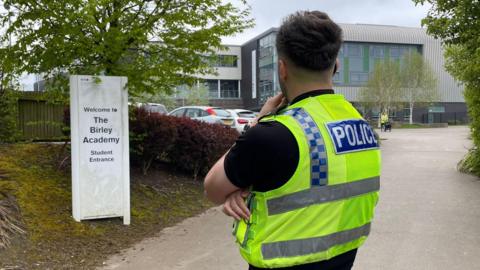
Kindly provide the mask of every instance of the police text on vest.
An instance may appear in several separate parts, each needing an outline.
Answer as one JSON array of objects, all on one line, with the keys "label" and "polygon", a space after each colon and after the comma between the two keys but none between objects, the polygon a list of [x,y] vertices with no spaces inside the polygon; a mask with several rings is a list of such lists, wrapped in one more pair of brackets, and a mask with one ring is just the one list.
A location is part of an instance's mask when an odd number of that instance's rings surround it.
[{"label": "police text on vest", "polygon": [[367,122],[361,119],[357,119],[353,120],[344,120],[335,122],[327,123],[326,124],[327,129],[331,138],[337,154],[359,151],[378,148],[378,143],[373,130]]}]

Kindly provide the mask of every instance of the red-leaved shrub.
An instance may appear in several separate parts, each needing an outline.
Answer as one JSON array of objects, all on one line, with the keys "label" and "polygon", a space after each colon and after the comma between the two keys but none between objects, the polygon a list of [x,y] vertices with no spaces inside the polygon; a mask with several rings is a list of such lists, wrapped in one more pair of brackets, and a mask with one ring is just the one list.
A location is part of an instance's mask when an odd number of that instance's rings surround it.
[{"label": "red-leaved shrub", "polygon": [[200,174],[204,175],[213,164],[231,147],[239,135],[236,130],[217,124],[210,124],[186,118],[177,118],[176,122],[178,134],[177,141],[168,153],[168,157],[171,163],[175,168],[192,173],[195,179]]},{"label": "red-leaved shrub", "polygon": [[144,173],[146,174],[151,164],[157,160],[169,163],[174,168],[193,174],[194,178],[207,173],[209,168],[232,146],[238,136],[238,132],[234,129],[217,124],[210,124],[186,118],[180,118],[172,116],[161,115],[157,113],[150,113],[142,109],[135,108],[130,113],[130,137],[131,159],[133,164],[141,165]]},{"label": "red-leaved shrub", "polygon": [[139,108],[140,109],[132,109],[130,117],[130,125],[129,129],[130,133],[130,150],[132,163],[141,163],[143,173],[146,174],[153,161],[163,158],[164,160],[168,151],[173,147],[177,137],[177,131],[174,117],[158,114],[160,113],[150,113],[143,109]]}]

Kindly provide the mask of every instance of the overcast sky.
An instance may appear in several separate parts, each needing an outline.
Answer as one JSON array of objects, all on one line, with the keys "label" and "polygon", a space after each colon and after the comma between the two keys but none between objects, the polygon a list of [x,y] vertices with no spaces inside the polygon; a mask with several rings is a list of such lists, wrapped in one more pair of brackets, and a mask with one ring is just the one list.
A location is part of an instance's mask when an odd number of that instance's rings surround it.
[{"label": "overcast sky", "polygon": [[[430,6],[415,6],[411,0],[247,0],[251,8],[251,16],[256,20],[256,27],[247,30],[243,33],[233,37],[224,37],[223,42],[227,44],[238,45],[244,44],[250,39],[272,27],[278,27],[284,17],[298,10],[318,10],[326,12],[335,22],[342,23],[355,23],[378,24],[417,27],[421,27],[421,19],[425,17]],[[223,0],[233,2],[236,6],[240,5],[238,0]]]}]

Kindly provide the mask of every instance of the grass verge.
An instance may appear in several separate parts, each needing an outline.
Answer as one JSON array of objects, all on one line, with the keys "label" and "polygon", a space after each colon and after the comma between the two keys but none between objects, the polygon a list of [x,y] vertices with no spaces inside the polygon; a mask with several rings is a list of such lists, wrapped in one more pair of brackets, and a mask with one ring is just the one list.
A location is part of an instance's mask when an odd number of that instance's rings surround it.
[{"label": "grass verge", "polygon": [[0,268],[13,269],[92,269],[99,265],[109,256],[146,237],[152,236],[163,228],[174,224],[186,218],[202,212],[212,206],[204,199],[202,184],[186,176],[170,172],[164,168],[154,168],[148,176],[143,176],[140,171],[132,169],[131,182],[131,202],[132,224],[124,227],[121,218],[90,221],[75,222],[71,215],[71,184],[70,169],[60,171],[56,168],[63,154],[60,145],[38,144],[0,145],[0,168],[8,177],[0,178],[0,191],[14,196],[20,210],[23,226],[27,234],[13,238],[11,247],[0,251]]}]

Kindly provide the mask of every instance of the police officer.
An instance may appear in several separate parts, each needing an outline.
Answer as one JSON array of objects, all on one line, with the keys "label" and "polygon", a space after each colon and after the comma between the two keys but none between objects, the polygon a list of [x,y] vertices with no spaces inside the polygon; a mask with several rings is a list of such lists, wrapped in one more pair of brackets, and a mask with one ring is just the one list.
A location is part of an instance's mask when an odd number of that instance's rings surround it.
[{"label": "police officer", "polygon": [[[239,138],[234,146],[211,169],[205,179],[205,189],[207,197],[216,204],[223,204],[224,213],[235,218],[233,233],[241,254],[249,264],[251,269],[351,269],[358,249],[368,236],[378,198],[380,167],[380,154],[373,130],[348,101],[342,95],[334,94],[332,78],[338,62],[336,58],[342,43],[342,30],[325,13],[317,11],[297,12],[286,19],[277,33],[278,73],[282,92],[268,100],[260,112],[261,117],[258,123]],[[221,265],[211,269],[222,269]]]},{"label": "police officer", "polygon": [[386,111],[383,111],[380,118],[381,118],[381,131],[385,131],[386,133],[386,127],[389,121],[389,117]]}]

